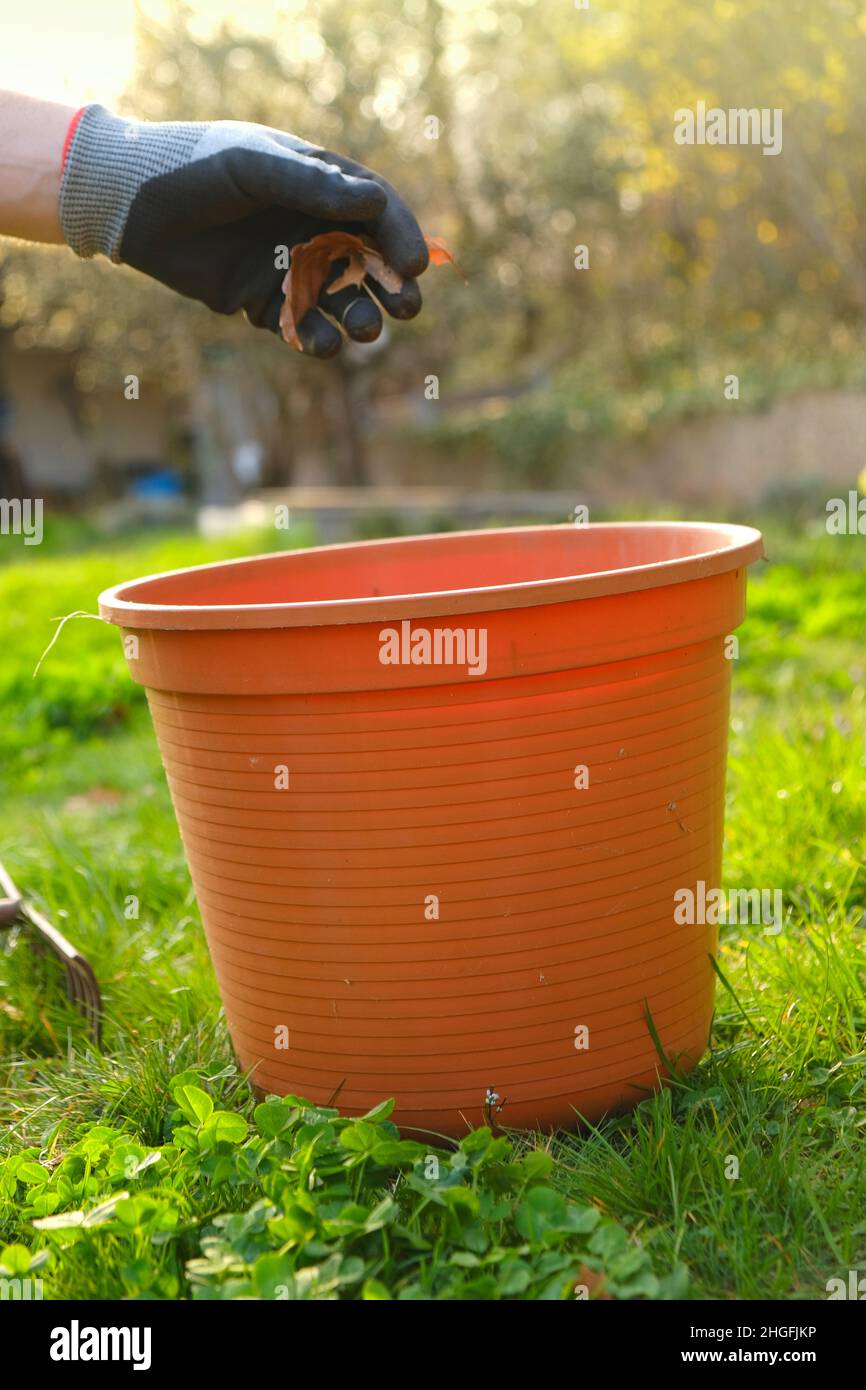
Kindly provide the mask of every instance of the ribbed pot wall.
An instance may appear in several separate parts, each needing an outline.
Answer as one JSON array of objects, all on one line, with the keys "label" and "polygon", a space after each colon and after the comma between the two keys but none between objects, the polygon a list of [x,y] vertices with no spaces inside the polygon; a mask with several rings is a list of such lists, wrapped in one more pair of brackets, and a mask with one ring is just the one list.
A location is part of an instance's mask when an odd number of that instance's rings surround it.
[{"label": "ribbed pot wall", "polygon": [[[720,884],[730,671],[726,638],[742,617],[746,567],[632,593],[442,617],[442,624],[488,631],[488,663],[485,672],[380,663],[382,622],[195,631],[126,624],[137,641],[130,668],[145,687],[239,1064],[263,1091],[292,1092],[359,1114],[393,1094],[400,1126],[455,1134],[497,1112],[506,1125],[552,1127],[633,1105],[658,1084],[659,1061],[649,1017],[666,1053],[691,1066],[706,1048],[713,1008],[715,927],[675,919],[675,893]],[[412,624],[434,626],[435,613]]]}]

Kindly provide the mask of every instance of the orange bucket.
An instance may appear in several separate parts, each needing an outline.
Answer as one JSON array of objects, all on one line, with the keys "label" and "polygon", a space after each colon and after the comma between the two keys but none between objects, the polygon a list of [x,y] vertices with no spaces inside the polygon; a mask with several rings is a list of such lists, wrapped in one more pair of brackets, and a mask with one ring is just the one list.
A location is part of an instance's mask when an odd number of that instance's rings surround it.
[{"label": "orange bucket", "polygon": [[236,1053],[257,1087],[361,1112],[394,1095],[398,1125],[454,1135],[494,1114],[503,1125],[555,1127],[633,1105],[658,1083],[659,1060],[646,1018],[649,1012],[666,1053],[692,1065],[706,1048],[713,1006],[715,927],[675,923],[676,890],[720,883],[730,672],[724,638],[743,620],[747,565],[762,555],[761,534],[746,527],[691,523],[634,523],[479,531],[340,545],[207,565],[125,583],[101,595],[100,614],[123,628],[132,677],[145,686]]}]

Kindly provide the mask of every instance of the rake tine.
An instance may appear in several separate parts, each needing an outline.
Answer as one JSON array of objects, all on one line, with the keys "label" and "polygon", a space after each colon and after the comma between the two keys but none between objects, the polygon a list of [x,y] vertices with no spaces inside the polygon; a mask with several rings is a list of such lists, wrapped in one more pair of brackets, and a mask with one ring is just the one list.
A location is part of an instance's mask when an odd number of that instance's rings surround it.
[{"label": "rake tine", "polygon": [[81,1010],[90,1029],[92,1023],[90,1001],[88,995],[86,982],[82,977],[75,961],[69,961],[66,968],[66,986],[67,994],[71,1002]]},{"label": "rake tine", "polygon": [[96,978],[89,963],[56,927],[29,904],[25,904],[21,913],[36,929],[65,966],[68,998],[80,1008],[87,1021],[92,1041],[98,1046],[100,1041],[102,1006],[101,995]]},{"label": "rake tine", "polygon": [[87,1022],[92,1042],[98,1047],[101,1041],[102,1004],[100,990],[93,971],[85,958],[76,952],[76,958],[70,963],[67,973],[67,989],[71,999],[75,990],[75,1000],[81,1008]]},{"label": "rake tine", "polygon": [[101,1041],[101,1025],[102,1003],[98,985],[89,963],[79,955],[70,963],[67,974],[67,989],[70,996],[81,1008],[87,1022],[93,1043],[98,1047]]},{"label": "rake tine", "polygon": [[102,1001],[97,980],[90,964],[57,928],[32,906],[23,902],[14,883],[2,864],[0,865],[0,927],[11,925],[14,920],[26,921],[38,931],[38,945],[47,945],[64,966],[67,996],[84,1016],[92,1042],[98,1047],[101,1041]]},{"label": "rake tine", "polygon": [[71,1001],[76,1004],[84,1010],[89,1010],[90,1002],[88,995],[87,983],[79,970],[77,961],[71,960],[66,963],[66,983],[67,993]]}]

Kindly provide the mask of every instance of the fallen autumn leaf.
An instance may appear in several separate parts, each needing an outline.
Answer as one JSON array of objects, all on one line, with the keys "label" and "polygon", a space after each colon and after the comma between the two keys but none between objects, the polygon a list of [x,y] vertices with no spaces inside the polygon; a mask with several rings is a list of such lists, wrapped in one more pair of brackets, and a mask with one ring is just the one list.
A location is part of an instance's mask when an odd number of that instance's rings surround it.
[{"label": "fallen autumn leaf", "polygon": [[[293,248],[289,267],[281,288],[285,297],[280,315],[279,324],[283,339],[298,351],[304,350],[296,329],[306,314],[317,304],[332,264],[336,261],[346,259],[346,269],[326,290],[329,295],[351,285],[361,285],[368,274],[388,293],[398,293],[403,285],[403,279],[384,259],[372,241],[347,232],[335,231],[322,233]],[[451,264],[461,274],[452,254],[442,238],[426,238],[432,265]]]}]

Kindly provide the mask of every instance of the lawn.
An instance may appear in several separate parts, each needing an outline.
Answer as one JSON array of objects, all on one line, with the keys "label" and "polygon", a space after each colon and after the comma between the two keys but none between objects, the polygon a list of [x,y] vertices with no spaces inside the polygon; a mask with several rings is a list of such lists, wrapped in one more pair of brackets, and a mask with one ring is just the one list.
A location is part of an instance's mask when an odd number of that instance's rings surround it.
[{"label": "lawn", "polygon": [[724,883],[781,888],[788,918],[776,937],[755,928],[723,928],[713,1046],[699,1067],[623,1117],[556,1137],[471,1134],[457,1147],[401,1142],[382,1107],[359,1123],[293,1099],[258,1105],[235,1068],[146,708],[127,677],[116,633],[82,617],[67,624],[34,681],[32,673],[61,613],[94,610],[97,592],[113,580],[249,549],[259,538],[213,544],[180,536],[24,558],[0,566],[2,622],[0,856],[26,893],[88,954],[102,983],[107,1009],[103,1051],[94,1051],[65,997],[53,962],[30,951],[30,938],[16,927],[0,943],[0,1252],[7,1273],[38,1276],[51,1297],[530,1298],[596,1297],[822,1299],[831,1279],[866,1270],[866,718],[866,546],[861,538],[787,534],[771,529],[769,560],[754,576],[735,670]]}]

